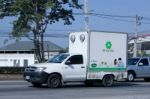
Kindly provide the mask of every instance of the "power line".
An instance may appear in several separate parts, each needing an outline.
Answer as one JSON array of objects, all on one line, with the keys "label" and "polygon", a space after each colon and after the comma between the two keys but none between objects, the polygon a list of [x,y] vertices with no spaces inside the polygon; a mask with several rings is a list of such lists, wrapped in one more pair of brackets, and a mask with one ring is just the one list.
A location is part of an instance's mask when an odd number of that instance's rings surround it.
[{"label": "power line", "polygon": [[[124,20],[125,18],[128,19],[134,19],[137,17],[135,16],[128,16],[114,15],[104,14],[92,13],[88,13],[89,15],[98,17],[102,18],[109,19],[117,21],[131,22],[136,22],[134,21],[128,20]],[[150,21],[150,18],[146,17],[142,17],[141,16],[142,20],[146,20]],[[74,15],[84,15],[84,13],[74,13]],[[142,22],[140,23],[146,24],[150,24],[149,22]],[[123,20],[123,18],[124,18],[124,19]]]},{"label": "power line", "polygon": [[[136,16],[128,16],[118,15],[108,14],[94,13],[87,13],[88,15],[101,18],[106,19],[114,20],[115,21],[130,22],[137,22],[134,20],[132,20],[136,18]],[[59,32],[70,32],[77,31],[77,29],[67,29],[69,30],[65,29],[47,29],[46,32],[56,32],[54,33]],[[142,17],[142,21],[141,19],[140,23],[145,24],[150,24],[150,22],[147,22],[150,21],[150,18],[146,17]],[[49,34],[51,35],[47,35],[47,37],[68,37],[65,35],[66,36],[62,35],[55,35]],[[85,15],[85,13],[72,13],[75,15]],[[3,34],[7,33],[11,33],[9,32],[4,31]],[[143,21],[143,20],[147,20],[147,21]],[[6,37],[5,34],[4,36]]]},{"label": "power line", "polygon": [[144,31],[137,32],[139,33],[150,32],[150,30],[142,30]]},{"label": "power line", "polygon": [[[87,13],[90,15],[96,15],[103,16],[112,17],[125,18],[133,18],[131,19],[136,18],[136,16],[132,16],[118,15],[109,14],[95,13]],[[84,13],[72,13],[75,15],[84,15]],[[150,20],[150,18],[141,16],[142,18],[146,20]]]},{"label": "power line", "polygon": [[127,16],[115,15],[102,14],[92,13],[90,13],[90,15],[96,15],[103,16],[112,17],[125,18],[136,18],[133,16]]},{"label": "power line", "polygon": [[148,20],[150,20],[150,18],[146,17],[143,17],[143,19]]},{"label": "power line", "polygon": [[[135,18],[135,16],[127,16],[115,15],[104,14],[92,13],[87,13],[90,15],[97,15],[101,16],[114,17],[118,17],[121,18],[119,17],[124,18]],[[72,13],[75,15],[84,15],[84,13]]]},{"label": "power line", "polygon": [[[111,18],[112,17],[96,16],[96,17],[99,17],[99,18],[110,19],[115,21],[123,21],[123,22],[135,22],[136,21],[124,20],[124,19],[116,19],[116,18]],[[94,15],[95,16],[95,15]]]},{"label": "power line", "polygon": [[[95,17],[98,17],[108,19],[110,19],[116,21],[129,22],[134,22],[136,21],[126,20],[128,19],[124,20],[126,19],[120,19],[113,17],[109,17],[99,16],[99,15]],[[140,23],[145,24],[150,24],[150,22],[141,21]],[[95,15],[94,14],[94,16],[95,16]]]}]

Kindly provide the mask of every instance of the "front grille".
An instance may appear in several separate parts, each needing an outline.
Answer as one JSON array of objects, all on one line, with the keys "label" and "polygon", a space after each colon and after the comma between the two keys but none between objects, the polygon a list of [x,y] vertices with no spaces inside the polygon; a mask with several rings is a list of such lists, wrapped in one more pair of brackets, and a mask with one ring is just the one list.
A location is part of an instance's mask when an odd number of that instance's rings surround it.
[{"label": "front grille", "polygon": [[26,67],[25,71],[27,72],[30,71],[34,71],[38,68],[31,66],[30,67]]}]

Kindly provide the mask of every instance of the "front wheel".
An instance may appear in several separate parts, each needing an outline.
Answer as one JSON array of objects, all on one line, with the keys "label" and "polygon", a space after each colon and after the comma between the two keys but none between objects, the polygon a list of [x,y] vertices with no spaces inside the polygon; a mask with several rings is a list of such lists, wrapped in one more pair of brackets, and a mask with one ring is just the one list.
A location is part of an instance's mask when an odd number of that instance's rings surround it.
[{"label": "front wheel", "polygon": [[129,82],[133,82],[135,78],[135,76],[133,72],[129,72],[127,78],[127,79]]},{"label": "front wheel", "polygon": [[109,87],[113,85],[114,81],[114,77],[111,75],[107,75],[103,77],[105,78],[102,79],[102,85],[106,87]]},{"label": "front wheel", "polygon": [[57,88],[61,86],[62,84],[61,83],[61,79],[60,75],[57,74],[53,74],[49,76],[47,82],[47,86],[50,88]]}]

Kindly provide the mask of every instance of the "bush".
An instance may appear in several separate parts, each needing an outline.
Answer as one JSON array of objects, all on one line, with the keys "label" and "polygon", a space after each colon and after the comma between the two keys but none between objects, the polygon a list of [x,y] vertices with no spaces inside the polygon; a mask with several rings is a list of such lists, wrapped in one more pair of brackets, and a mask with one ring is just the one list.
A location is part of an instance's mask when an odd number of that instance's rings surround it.
[{"label": "bush", "polygon": [[25,68],[23,67],[0,67],[0,74],[22,74],[23,73]]}]

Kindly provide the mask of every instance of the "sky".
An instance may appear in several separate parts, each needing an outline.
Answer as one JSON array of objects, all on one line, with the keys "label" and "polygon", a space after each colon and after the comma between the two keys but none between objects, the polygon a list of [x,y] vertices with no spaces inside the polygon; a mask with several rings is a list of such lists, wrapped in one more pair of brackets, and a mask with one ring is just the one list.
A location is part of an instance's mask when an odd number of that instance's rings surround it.
[{"label": "sky", "polygon": [[[89,13],[94,13],[94,15],[89,15],[89,28],[90,30],[107,31],[122,32],[126,32],[130,34],[133,34],[135,31],[135,24],[136,24],[135,20],[136,20],[135,16],[137,15],[143,18],[138,22],[142,22],[141,23],[138,27],[138,32],[146,34],[150,33],[150,0],[88,0],[88,7]],[[51,25],[48,25],[48,27],[46,31],[46,34],[58,34],[67,35],[71,32],[78,31],[83,31],[85,26],[84,23],[84,16],[83,14],[81,15],[74,15],[75,19],[76,20],[72,22],[72,25],[64,25],[62,21],[59,22]],[[0,19],[0,33],[7,35],[11,32],[13,17],[7,17],[9,18]],[[66,37],[45,37],[45,40],[53,42],[60,46],[64,48],[68,47],[68,38]],[[0,47],[3,46],[5,46],[15,41],[7,37],[0,37]],[[79,10],[73,9],[74,13],[84,13],[84,9]],[[84,0],[80,0],[78,1],[82,4],[84,4]],[[26,40],[28,39],[24,39],[22,40]],[[120,17],[115,17],[118,16]]]}]

